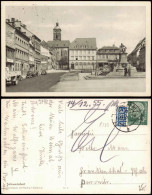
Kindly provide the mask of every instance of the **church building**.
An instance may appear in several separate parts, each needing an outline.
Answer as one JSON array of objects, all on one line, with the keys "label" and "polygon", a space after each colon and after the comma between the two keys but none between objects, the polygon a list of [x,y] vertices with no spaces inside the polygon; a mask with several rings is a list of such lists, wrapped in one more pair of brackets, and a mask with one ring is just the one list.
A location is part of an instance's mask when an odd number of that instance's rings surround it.
[{"label": "church building", "polygon": [[56,25],[53,30],[53,41],[48,41],[47,43],[51,52],[53,52],[55,54],[56,62],[57,63],[56,66],[57,69],[69,69],[69,49],[70,41],[68,40],[62,40],[61,35],[61,31],[62,31],[60,27],[58,22],[57,21]]}]

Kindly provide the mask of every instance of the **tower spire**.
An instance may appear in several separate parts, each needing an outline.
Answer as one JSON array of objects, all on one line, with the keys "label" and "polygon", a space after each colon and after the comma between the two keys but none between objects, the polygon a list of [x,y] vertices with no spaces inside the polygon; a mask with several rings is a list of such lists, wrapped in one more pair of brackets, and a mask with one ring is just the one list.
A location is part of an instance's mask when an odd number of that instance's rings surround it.
[{"label": "tower spire", "polygon": [[61,42],[61,28],[59,27],[58,18],[56,24],[56,25],[53,30],[53,40],[60,40]]}]

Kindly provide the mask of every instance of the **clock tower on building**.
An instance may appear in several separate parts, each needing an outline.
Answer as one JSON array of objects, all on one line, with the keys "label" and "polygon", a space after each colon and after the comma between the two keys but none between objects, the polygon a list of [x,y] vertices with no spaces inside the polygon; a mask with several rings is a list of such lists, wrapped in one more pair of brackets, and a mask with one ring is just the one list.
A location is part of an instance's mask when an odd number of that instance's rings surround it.
[{"label": "clock tower on building", "polygon": [[56,25],[53,30],[53,40],[56,40],[61,41],[61,27],[60,29],[59,24],[57,21]]}]

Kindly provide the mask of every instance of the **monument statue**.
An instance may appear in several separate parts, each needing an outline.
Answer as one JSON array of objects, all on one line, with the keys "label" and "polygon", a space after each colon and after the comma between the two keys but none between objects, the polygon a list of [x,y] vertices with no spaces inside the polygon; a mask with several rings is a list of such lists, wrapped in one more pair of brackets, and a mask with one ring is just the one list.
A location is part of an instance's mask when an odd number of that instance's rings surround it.
[{"label": "monument statue", "polygon": [[126,46],[121,43],[120,47],[120,51],[121,53],[125,53],[127,48],[126,47]]}]

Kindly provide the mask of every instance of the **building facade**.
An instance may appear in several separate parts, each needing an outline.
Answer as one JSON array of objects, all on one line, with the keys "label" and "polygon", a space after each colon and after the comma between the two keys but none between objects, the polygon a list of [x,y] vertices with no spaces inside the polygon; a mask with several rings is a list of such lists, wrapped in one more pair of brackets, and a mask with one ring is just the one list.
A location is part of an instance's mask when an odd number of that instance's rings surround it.
[{"label": "building facade", "polygon": [[120,60],[120,48],[119,48],[114,45],[112,46],[105,46],[101,48],[97,51],[97,67],[101,69],[107,69],[107,72],[113,71],[114,67]]},{"label": "building facade", "polygon": [[14,68],[15,71],[21,71],[22,76],[25,77],[26,77],[26,74],[29,69],[29,38],[23,30],[22,31],[21,25],[21,21],[14,19],[16,18],[11,18],[11,20],[7,19],[7,23],[12,26],[15,30],[14,43],[15,45]]},{"label": "building facade", "polygon": [[34,52],[35,66],[35,70],[40,71],[40,73],[42,68],[41,63],[41,54],[40,47],[41,41],[37,36],[33,34],[31,38],[31,41],[34,47]]},{"label": "building facade", "polygon": [[49,52],[49,48],[42,43],[44,42],[42,42],[40,47],[41,53],[41,62],[42,70],[47,70],[51,69],[51,53]]},{"label": "building facade", "polygon": [[56,69],[69,69],[69,49],[70,41],[68,40],[61,40],[61,28],[59,27],[59,23],[56,23],[56,25],[53,30],[53,41],[48,41],[47,43],[50,51],[55,57],[56,65]]},{"label": "building facade", "polygon": [[14,67],[15,59],[15,30],[8,22],[7,24],[7,19],[6,22],[6,67],[8,67],[10,71],[16,70],[15,69],[15,65]]},{"label": "building facade", "polygon": [[33,45],[31,40],[30,39],[29,46],[29,70],[31,71],[35,71],[35,60],[34,56],[35,52],[34,45]]},{"label": "building facade", "polygon": [[137,67],[135,68],[139,71],[146,71],[146,40],[145,38],[143,39],[137,44],[135,48],[128,56],[128,60],[131,64],[132,66]]},{"label": "building facade", "polygon": [[83,70],[89,69],[91,70],[95,70],[96,68],[96,48],[97,50],[96,43],[96,39],[94,38],[77,38],[72,42],[71,43],[69,49],[69,67],[70,69]]},{"label": "building facade", "polygon": [[23,77],[24,77],[29,69],[29,40],[30,40],[25,34],[20,31],[21,30],[16,28],[15,33],[15,70],[21,71]]}]

